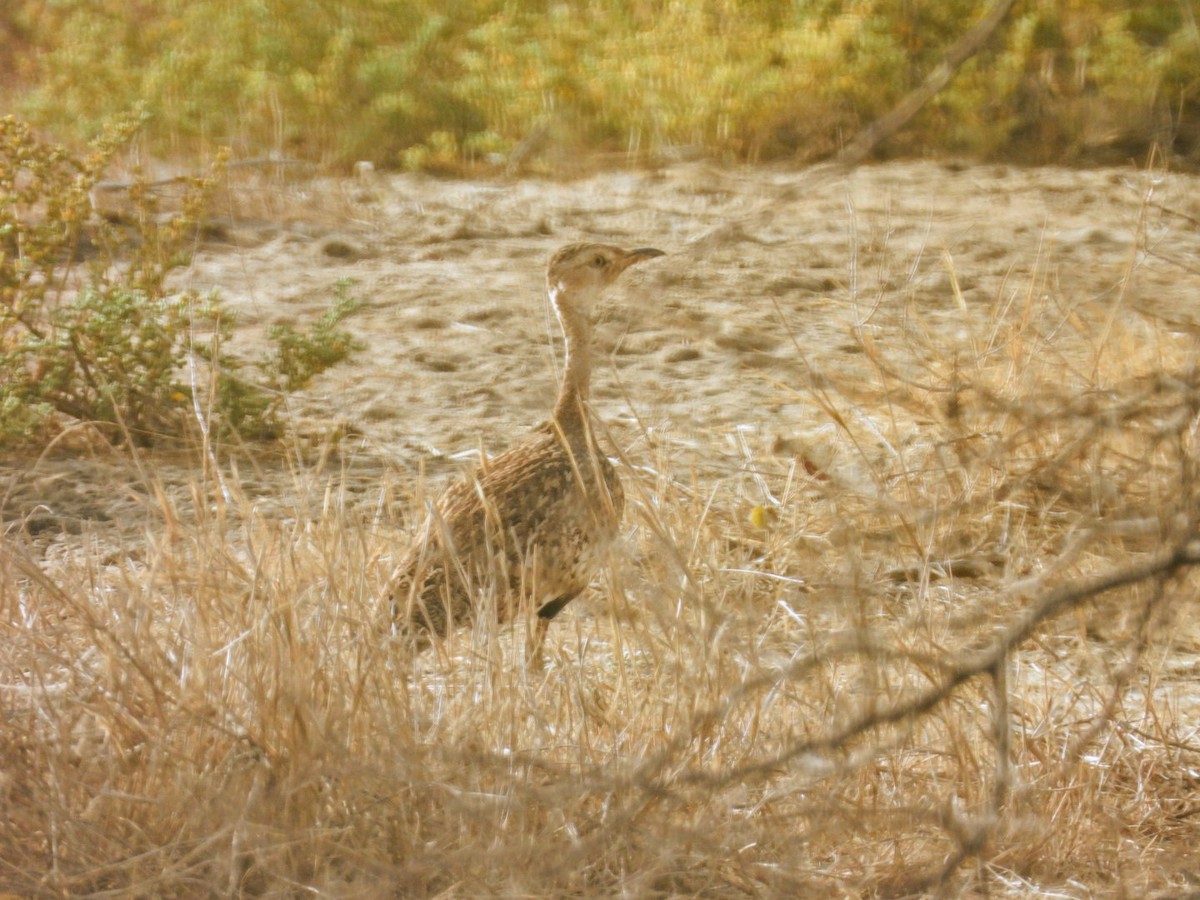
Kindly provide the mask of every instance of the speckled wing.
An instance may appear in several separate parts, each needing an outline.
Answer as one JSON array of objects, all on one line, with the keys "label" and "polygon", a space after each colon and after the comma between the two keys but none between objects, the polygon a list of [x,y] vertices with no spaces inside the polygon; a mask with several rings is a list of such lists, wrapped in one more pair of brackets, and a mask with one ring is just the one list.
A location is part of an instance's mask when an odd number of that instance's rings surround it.
[{"label": "speckled wing", "polygon": [[516,447],[484,463],[474,474],[451,485],[439,500],[425,524],[421,537],[395,574],[391,593],[393,610],[401,629],[417,637],[424,632],[444,635],[453,624],[476,618],[482,604],[493,603],[498,620],[510,619],[523,602],[537,607],[573,596],[587,586],[616,534],[623,507],[623,492],[612,466],[591,441],[573,440],[546,427]]}]

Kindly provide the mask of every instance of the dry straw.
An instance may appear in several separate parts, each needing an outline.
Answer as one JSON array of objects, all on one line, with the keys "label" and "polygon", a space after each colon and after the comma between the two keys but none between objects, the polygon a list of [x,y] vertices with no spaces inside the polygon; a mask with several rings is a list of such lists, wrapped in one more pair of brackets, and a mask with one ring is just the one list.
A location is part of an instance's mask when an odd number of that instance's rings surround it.
[{"label": "dry straw", "polygon": [[621,548],[597,594],[551,631],[544,672],[523,664],[524,624],[462,632],[414,660],[380,635],[380,588],[420,509],[424,486],[382,482],[371,497],[351,494],[333,452],[294,467],[267,492],[251,490],[232,459],[205,445],[186,492],[145,470],[139,488],[150,523],[144,540],[113,545],[98,532],[48,556],[11,521],[0,546],[0,889],[24,895],[416,895],[836,896],[937,894],[1168,894],[1196,873],[1197,693],[1180,667],[1197,651],[1194,569],[1200,558],[1195,438],[1200,402],[1192,339],[1111,303],[1066,305],[1040,269],[1026,284],[1007,284],[983,316],[950,298],[938,322],[910,300],[904,283],[858,308],[853,330],[863,368],[778,389],[816,425],[808,438],[777,441],[747,426],[698,447],[644,426],[622,459],[632,507]]}]

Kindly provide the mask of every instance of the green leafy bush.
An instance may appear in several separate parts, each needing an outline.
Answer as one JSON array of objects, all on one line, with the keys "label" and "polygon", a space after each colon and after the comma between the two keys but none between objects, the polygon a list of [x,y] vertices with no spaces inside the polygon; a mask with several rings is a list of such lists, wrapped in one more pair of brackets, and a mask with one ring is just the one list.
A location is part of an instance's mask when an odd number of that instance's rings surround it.
[{"label": "green leafy bush", "polygon": [[[15,419],[5,416],[4,430],[27,436],[55,410],[78,420],[115,424],[132,434],[143,435],[167,429],[178,390],[172,379],[183,355],[178,337],[187,328],[185,305],[168,298],[151,298],[142,292],[92,285],[81,290],[73,299],[48,311],[43,327],[23,333],[0,360],[9,377],[0,389],[0,403]],[[20,378],[23,372],[37,377]]]},{"label": "green leafy bush", "polygon": [[316,375],[345,358],[351,351],[359,346],[348,332],[338,329],[338,325],[361,306],[361,300],[349,293],[352,282],[343,279],[335,286],[335,299],[332,307],[315,322],[307,334],[302,334],[286,324],[272,326],[267,334],[275,344],[275,349],[261,362],[261,368],[272,375],[273,380],[284,392],[302,389]]},{"label": "green leafy bush", "polygon": [[160,214],[151,192],[136,184],[131,190],[131,233],[92,216],[89,196],[112,157],[135,134],[142,120],[130,117],[106,129],[82,157],[38,139],[28,126],[11,117],[0,119],[0,446],[47,442],[73,420],[92,424],[116,439],[147,443],[165,434],[180,434],[181,420],[194,416],[192,378],[184,378],[185,363],[201,362],[212,374],[213,398],[203,406],[220,427],[263,438],[278,433],[279,394],[293,390],[356,348],[349,334],[336,326],[358,306],[345,285],[339,286],[332,309],[304,334],[282,327],[271,334],[276,350],[253,365],[255,378],[241,377],[248,364],[220,350],[234,320],[216,297],[172,292],[165,283],[170,272],[185,262],[204,208],[223,170],[221,157],[206,177],[187,180],[179,212]]},{"label": "green leafy bush", "polygon": [[270,326],[267,336],[274,348],[251,364],[219,351],[220,342],[228,337],[235,318],[227,314],[219,319],[219,338],[205,346],[206,356],[219,360],[215,380],[216,407],[223,427],[247,437],[266,439],[278,437],[282,431],[280,416],[283,397],[303,388],[316,376],[348,357],[364,346],[339,325],[362,305],[362,300],[350,293],[352,281],[342,280],[335,285],[332,306],[303,333],[286,324]]},{"label": "green leafy bush", "polygon": [[[990,7],[989,0],[899,4],[885,0],[817,0],[789,4],[741,0],[671,3],[619,0],[580,4],[522,0],[348,0],[337,5],[305,0],[226,3],[215,0],[162,0],[152,4],[15,2],[0,13],[0,35],[11,38],[0,56],[18,76],[25,113],[65,134],[97,135],[104,120],[142,103],[154,117],[146,132],[153,149],[166,154],[203,147],[214,139],[250,156],[267,149],[347,164],[357,160],[442,170],[511,151],[549,128],[561,146],[643,151],[688,145],[714,155],[745,159],[826,156],[915,85],[941,61],[948,47]],[[886,149],[890,153],[950,152],[1056,161],[1136,154],[1154,143],[1200,158],[1200,40],[1195,19],[1180,0],[1078,0],[1068,3],[1019,1],[988,46]]]}]

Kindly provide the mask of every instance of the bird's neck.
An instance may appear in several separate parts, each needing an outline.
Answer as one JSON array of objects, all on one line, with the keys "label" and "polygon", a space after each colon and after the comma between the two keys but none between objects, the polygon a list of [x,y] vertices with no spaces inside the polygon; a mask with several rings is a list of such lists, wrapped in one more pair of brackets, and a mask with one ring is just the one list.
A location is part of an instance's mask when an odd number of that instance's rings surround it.
[{"label": "bird's neck", "polygon": [[564,372],[553,413],[554,419],[563,430],[573,431],[584,426],[586,418],[585,406],[588,399],[591,373],[591,353],[592,333],[591,324],[586,311],[591,298],[569,298],[558,286],[551,286],[549,292],[551,302],[564,335],[565,347],[565,361]]}]

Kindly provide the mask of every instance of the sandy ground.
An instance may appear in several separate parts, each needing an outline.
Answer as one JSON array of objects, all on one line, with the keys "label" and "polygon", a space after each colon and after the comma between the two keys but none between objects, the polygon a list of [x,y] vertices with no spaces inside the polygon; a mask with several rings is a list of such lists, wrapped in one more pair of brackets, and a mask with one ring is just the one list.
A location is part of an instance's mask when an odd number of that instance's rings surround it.
[{"label": "sandy ground", "polygon": [[[356,358],[321,376],[288,410],[306,441],[343,430],[340,463],[366,495],[386,472],[403,484],[423,469],[435,483],[466,465],[480,450],[500,451],[548,414],[561,358],[557,329],[543,297],[545,259],[563,243],[581,240],[659,247],[668,254],[627,273],[601,314],[594,402],[617,444],[634,455],[649,441],[672,441],[678,461],[704,475],[704,462],[749,436],[760,445],[788,446],[829,426],[815,417],[805,391],[835,372],[840,382],[876,377],[856,337],[897,346],[917,332],[952,356],[969,351],[974,317],[1030,290],[1050,292],[1073,311],[1090,312],[1101,329],[1110,311],[1172,330],[1200,330],[1200,178],[1127,169],[1082,171],[904,161],[842,173],[688,164],[574,180],[467,181],[388,175],[259,187],[231,200],[231,224],[202,245],[178,285],[202,292],[216,290],[239,316],[236,349],[253,354],[268,324],[306,322],[327,308],[338,280],[350,279],[364,306],[347,325],[367,346]],[[144,521],[146,489],[127,463],[56,455],[37,462],[13,461],[0,467],[0,514],[46,537]],[[194,460],[158,460],[155,473],[168,482],[186,483]],[[260,472],[264,495],[285,483]]]},{"label": "sandy ground", "polygon": [[[264,546],[281,572],[345,572],[367,591],[384,582],[392,550],[403,552],[423,472],[432,490],[470,464],[481,449],[501,451],[549,413],[562,352],[544,297],[544,262],[560,244],[595,239],[669,254],[630,270],[600,312],[593,406],[634,470],[625,479],[627,552],[607,575],[612,592],[588,591],[551,630],[551,676],[544,681],[561,694],[506,689],[526,681],[496,681],[483,704],[452,681],[492,670],[477,665],[442,671],[434,653],[416,661],[415,731],[435,743],[463,734],[463,758],[474,761],[432,793],[450,815],[449,860],[477,853],[448,792],[488,785],[489,740],[507,748],[514,731],[554,761],[578,728],[605,763],[657,751],[673,723],[700,749],[680,754],[678,771],[717,774],[746,760],[753,775],[721,786],[687,826],[687,856],[669,845],[662,858],[700,878],[684,894],[753,870],[761,882],[728,881],[736,894],[770,883],[765,873],[825,867],[825,884],[880,884],[879,867],[901,871],[944,831],[953,849],[993,816],[988,810],[989,688],[960,693],[908,735],[872,728],[880,760],[855,750],[828,812],[819,754],[792,755],[796,743],[852,721],[859,702],[878,708],[943,671],[924,662],[931,647],[962,660],[1030,604],[1031,585],[1054,584],[1108,567],[1102,553],[1114,551],[1123,561],[1159,538],[1156,483],[1144,455],[1121,457],[1122,440],[1101,440],[1106,457],[1085,478],[1026,479],[1020,472],[1041,442],[1059,451],[1052,424],[1025,442],[981,439],[984,451],[1015,452],[989,481],[991,457],[955,469],[960,434],[937,418],[956,360],[977,360],[996,345],[1023,345],[983,373],[991,378],[1007,359],[1029,366],[1029,384],[1085,385],[1105,410],[1103,391],[1128,375],[1183,366],[1200,331],[1200,178],[1131,169],[1086,171],[908,162],[860,168],[848,174],[701,164],[606,174],[569,182],[437,180],[416,175],[252,185],[231,197],[228,222],[201,245],[177,286],[203,292],[218,290],[238,318],[236,352],[251,355],[271,324],[309,322],[327,308],[339,280],[350,279],[364,306],[347,324],[366,348],[288,401],[300,453],[258,447],[215,454],[252,500],[254,515],[207,516],[193,541],[172,539],[154,492],[162,489],[182,515],[216,502],[210,482],[196,490],[204,458],[196,452],[70,453],[66,443],[43,458],[0,461],[0,528],[53,578],[95,579],[97,599],[133,584],[135,597],[157,596],[160,562],[169,596],[181,599],[196,566],[227,566],[239,575],[213,580],[208,597],[237,635],[217,653],[202,652],[216,671],[270,673],[263,682],[284,686],[249,695],[283,736],[312,660],[360,658],[358,641],[298,642],[273,657],[273,637],[291,627],[266,622],[340,623],[350,588],[335,609],[324,607],[326,585],[280,579],[249,604],[240,591],[277,571],[256,561]],[[1177,604],[1157,645],[1172,650],[1161,666],[1149,650],[1128,684],[1119,657],[1136,642],[1123,606],[1148,608],[1149,584],[1054,629],[1013,653],[1014,727],[1021,743],[1012,823],[997,827],[999,849],[977,871],[993,871],[998,894],[1023,895],[1021,880],[999,881],[1010,865],[1057,887],[1060,896],[1143,883],[1139,869],[1158,867],[1146,882],[1180,887],[1195,872],[1193,724],[1200,655],[1193,605]],[[1126,523],[1145,529],[1086,544],[1088,559],[1072,553],[1080,519],[1102,522],[1108,504],[1131,483],[1135,502],[1118,504]],[[692,849],[692,833],[735,825],[744,811],[754,830],[740,849],[717,855],[721,875]],[[559,840],[574,867],[580,842],[571,819],[550,818],[521,846],[542,855]],[[411,794],[345,788],[346,810],[382,808],[391,835]],[[860,634],[896,637],[897,656],[857,660],[816,654]],[[1118,724],[1081,757],[1078,779],[1055,761],[1078,753],[1111,684]],[[328,563],[356,541],[323,536],[319,524],[366,523],[363,554]],[[754,504],[771,490],[785,497],[774,530],[753,525]],[[154,633],[142,607],[114,605],[113,620],[130,634]],[[249,753],[203,776],[232,797]],[[656,843],[655,823],[669,821],[704,780],[635,826]],[[684,581],[671,556],[699,546],[696,591],[671,588]],[[935,581],[932,564],[964,553],[978,570]],[[56,659],[57,630],[29,635],[32,658]],[[705,697],[719,697],[730,718],[713,733],[702,715]],[[440,860],[438,811],[414,859]],[[325,758],[339,744],[297,739],[297,758]],[[305,807],[300,789],[264,801],[264,812]],[[939,525],[939,501],[962,485],[967,499]],[[627,734],[625,711],[648,697],[653,710]],[[1137,419],[1141,449],[1152,441],[1159,411]],[[190,866],[222,837],[181,846]],[[120,759],[169,759],[171,741]],[[649,526],[656,498],[669,526],[665,541]],[[221,674],[235,697],[259,675]],[[484,834],[482,859],[504,847],[502,829]],[[896,539],[905,503],[920,535]],[[770,766],[759,798],[760,754],[787,753]],[[146,589],[139,588],[139,547],[149,537]],[[504,762],[503,796],[553,798],[567,794],[511,793]],[[569,698],[555,719],[540,711],[555,696]],[[77,671],[106,666],[103,656],[84,656]],[[636,492],[663,472],[667,490]],[[312,695],[349,682],[315,679]],[[23,613],[23,574],[9,605]],[[110,657],[118,682],[133,663]],[[376,664],[371,673],[390,685],[393,669]],[[812,652],[813,672],[787,668]],[[353,865],[381,850],[352,848]],[[250,662],[220,662],[230,646]],[[138,784],[131,793],[103,788],[144,805]],[[1003,330],[1026,312],[1035,324]],[[320,782],[297,763],[303,787]],[[1063,449],[1059,463],[1075,467],[1078,458]],[[991,552],[1016,546],[1007,564]]]}]

